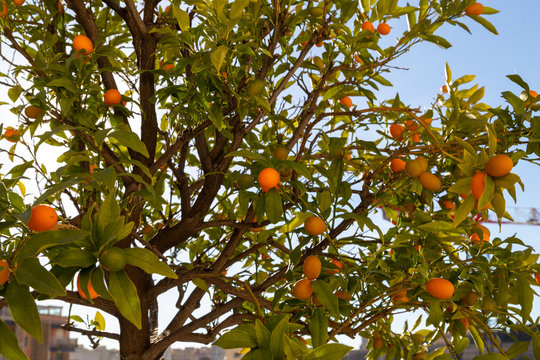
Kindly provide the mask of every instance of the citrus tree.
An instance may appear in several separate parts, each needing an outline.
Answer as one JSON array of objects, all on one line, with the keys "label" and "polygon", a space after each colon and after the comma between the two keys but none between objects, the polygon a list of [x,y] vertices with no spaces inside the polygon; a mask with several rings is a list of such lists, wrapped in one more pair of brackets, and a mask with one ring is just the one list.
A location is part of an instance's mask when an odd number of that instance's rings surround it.
[{"label": "citrus tree", "polygon": [[[393,86],[386,78],[395,60],[421,42],[452,46],[437,32],[454,25],[466,31],[473,21],[496,33],[487,16],[498,11],[470,0],[418,0],[406,5],[396,0],[274,1],[240,0],[188,0],[162,4],[158,1],[9,0],[2,3],[1,19],[4,69],[1,82],[9,95],[11,110],[18,118],[17,128],[3,128],[3,152],[6,157],[0,184],[1,216],[0,306],[8,306],[16,323],[37,340],[44,339],[35,301],[52,298],[97,309],[119,319],[120,333],[106,332],[98,318],[88,330],[73,321],[66,327],[92,337],[118,339],[122,359],[158,359],[174,342],[214,343],[224,348],[246,348],[246,359],[341,359],[351,348],[336,341],[338,335],[367,337],[371,357],[426,359],[429,344],[442,338],[446,346],[430,354],[430,358],[451,359],[469,345],[468,331],[485,359],[511,359],[529,348],[529,342],[518,342],[509,349],[499,345],[497,332],[520,331],[530,334],[536,355],[540,350],[536,324],[531,315],[538,255],[517,238],[499,239],[477,223],[491,212],[504,219],[506,199],[516,199],[516,185],[524,186],[512,169],[517,162],[534,161],[540,153],[537,95],[517,74],[507,77],[522,88],[522,93],[504,92],[505,105],[493,107],[481,102],[485,88],[473,83],[475,76],[454,77],[447,66],[446,83],[432,104],[404,104],[398,96],[383,100],[378,88]],[[10,359],[26,359],[9,327],[0,320],[0,353]],[[167,324],[157,324],[159,306],[175,307],[156,299],[166,291],[176,296],[176,313]],[[395,314],[414,312],[426,318],[396,334],[391,326]],[[386,232],[373,222],[373,214],[382,212],[395,224]],[[397,33],[391,27],[399,22],[408,23],[406,31]],[[35,196],[27,195],[23,184],[38,186]]]}]

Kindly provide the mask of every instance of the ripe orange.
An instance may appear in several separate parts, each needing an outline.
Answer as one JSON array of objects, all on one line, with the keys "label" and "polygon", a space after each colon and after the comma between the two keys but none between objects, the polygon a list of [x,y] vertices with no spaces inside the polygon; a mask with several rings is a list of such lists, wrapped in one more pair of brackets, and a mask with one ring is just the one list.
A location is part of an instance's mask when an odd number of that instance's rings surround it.
[{"label": "ripe orange", "polygon": [[441,88],[441,92],[444,93],[448,93],[448,89],[446,85],[443,85]]},{"label": "ripe orange", "polygon": [[329,274],[336,274],[340,272],[343,266],[341,262],[342,261],[340,261],[336,259],[332,259],[329,261],[337,267],[337,269],[333,269],[328,271]]},{"label": "ripe orange", "polygon": [[377,32],[381,34],[382,35],[387,35],[390,33],[391,29],[391,27],[386,23],[380,23],[377,28]]},{"label": "ripe orange", "polygon": [[484,6],[480,3],[473,3],[465,9],[465,13],[468,15],[474,16],[478,16],[484,13]]},{"label": "ripe orange", "polygon": [[[92,300],[97,298],[99,296],[95,290],[94,289],[90,281],[89,281],[87,286],[89,295]],[[80,273],[77,278],[77,288],[79,295],[83,298],[88,300],[88,298],[86,294],[83,291],[80,285]]]},{"label": "ripe orange", "polygon": [[467,318],[461,318],[460,320],[464,326],[466,331],[468,331],[470,327],[469,324],[469,322]]},{"label": "ripe orange", "polygon": [[312,255],[310,255],[305,259],[303,267],[304,273],[307,279],[313,280],[318,278],[321,272],[321,262],[318,256]]},{"label": "ripe orange", "polygon": [[17,6],[20,6],[24,4],[25,0],[14,0],[14,4]]},{"label": "ripe orange", "polygon": [[362,64],[362,61],[358,54],[354,54],[354,57],[353,57],[355,61],[359,64]]},{"label": "ripe orange", "polygon": [[280,145],[276,147],[274,151],[274,158],[278,159],[279,160],[287,160],[289,151],[289,149],[281,145]]},{"label": "ripe orange", "polygon": [[122,100],[122,97],[120,93],[117,89],[109,89],[105,92],[104,97],[104,101],[107,106],[112,106],[120,104]]},{"label": "ripe orange", "polygon": [[508,175],[511,171],[513,167],[513,163],[512,159],[508,156],[503,154],[498,154],[489,159],[485,165],[485,169],[488,175],[494,177],[500,177]]},{"label": "ripe orange", "polygon": [[373,341],[373,349],[375,350],[379,350],[383,348],[385,344],[384,340],[381,338],[375,338]]},{"label": "ripe orange", "polygon": [[322,41],[316,44],[317,47],[322,47],[324,44],[324,42]]},{"label": "ripe orange", "polygon": [[6,3],[4,2],[2,3],[3,7],[2,5],[2,11],[0,11],[0,17],[3,18],[7,17],[8,13],[8,8]]},{"label": "ripe orange", "polygon": [[374,27],[372,23],[368,21],[367,21],[362,24],[362,30],[367,30],[373,33],[375,32],[375,31]]},{"label": "ripe orange", "polygon": [[421,183],[424,188],[425,189],[431,191],[437,191],[440,189],[441,185],[440,179],[437,176],[427,172],[424,172],[419,175],[420,184]]},{"label": "ripe orange", "polygon": [[73,40],[73,47],[76,52],[83,51],[81,52],[85,55],[89,55],[93,52],[94,48],[92,41],[86,36],[84,35],[77,35]]},{"label": "ripe orange", "polygon": [[346,96],[346,97],[339,99],[339,102],[349,108],[353,105],[353,103],[349,96]]},{"label": "ripe orange", "polygon": [[535,275],[535,279],[538,285],[540,285],[540,273],[538,273]]},{"label": "ripe orange", "polygon": [[167,72],[171,72],[173,69],[174,71],[175,65],[171,63],[167,63],[169,64],[164,64],[162,67],[163,70]]},{"label": "ripe orange", "polygon": [[415,142],[421,142],[421,134],[419,133],[414,133],[412,137],[412,141]]},{"label": "ripe orange", "polygon": [[390,125],[390,134],[392,137],[393,138],[398,141],[401,141],[402,137],[402,135],[405,130],[401,125],[397,124],[394,124]]},{"label": "ripe orange", "polygon": [[529,90],[529,95],[534,98],[535,98],[539,95],[538,94],[537,92],[533,90]]},{"label": "ripe orange", "polygon": [[334,294],[338,297],[338,298],[346,301],[350,301],[352,298],[350,294],[346,292],[339,290]]},{"label": "ripe orange", "polygon": [[16,142],[20,139],[20,135],[17,130],[16,130],[12,127],[7,127],[4,133],[4,137],[7,138],[5,139],[11,142]]},{"label": "ripe orange", "polygon": [[392,171],[392,172],[396,173],[405,170],[406,162],[398,158],[394,158],[390,163],[390,167]]},{"label": "ripe orange", "polygon": [[311,235],[315,236],[323,234],[326,229],[326,225],[324,221],[320,218],[316,216],[311,216],[304,221],[304,227],[306,232]]},{"label": "ripe orange", "polygon": [[475,232],[470,236],[469,241],[475,245],[481,243],[481,241],[488,242],[489,242],[490,235],[490,231],[487,227],[478,224],[473,227],[473,230],[475,230],[479,231],[482,235],[482,240],[480,240],[480,238],[476,232]]},{"label": "ripe orange", "polygon": [[301,279],[296,282],[293,286],[292,293],[295,298],[306,301],[310,299],[312,294],[313,294],[313,288],[311,282],[311,280],[307,279]]},{"label": "ripe orange", "polygon": [[485,188],[485,180],[486,173],[482,172],[478,172],[472,177],[471,184],[471,192],[475,199],[479,200],[483,193]]},{"label": "ripe orange", "polygon": [[442,200],[442,203],[445,209],[450,210],[454,210],[456,206],[453,201],[447,200]]},{"label": "ripe orange", "polygon": [[417,124],[412,120],[408,120],[405,122],[405,126],[408,131],[414,132],[418,130],[418,124]]},{"label": "ripe orange", "polygon": [[454,292],[454,285],[449,281],[445,279],[441,278],[432,278],[427,282],[426,287],[427,292],[432,296],[441,299],[447,299],[451,298]]},{"label": "ripe orange", "polygon": [[26,107],[24,111],[26,116],[29,118],[33,119],[37,119],[39,116],[42,110],[38,107],[31,105],[27,107]]},{"label": "ripe orange", "polygon": [[0,274],[0,285],[4,285],[7,281],[10,273],[9,266],[8,262],[4,260],[0,260],[0,269],[1,267]]},{"label": "ripe orange", "polygon": [[57,224],[58,218],[56,211],[50,206],[41,204],[36,206],[31,209],[31,214],[30,219],[27,224],[30,229],[36,232],[40,232],[49,230],[53,228]]},{"label": "ripe orange", "polygon": [[278,185],[280,181],[280,177],[279,172],[272,168],[265,168],[260,172],[258,176],[258,180],[260,184],[262,189],[264,192],[268,192],[271,188],[276,188]]},{"label": "ripe orange", "polygon": [[[253,232],[259,232],[264,228],[260,227],[252,227],[251,230]],[[253,223],[254,225],[258,225],[259,224],[257,220],[257,219],[256,215],[253,219]]]}]

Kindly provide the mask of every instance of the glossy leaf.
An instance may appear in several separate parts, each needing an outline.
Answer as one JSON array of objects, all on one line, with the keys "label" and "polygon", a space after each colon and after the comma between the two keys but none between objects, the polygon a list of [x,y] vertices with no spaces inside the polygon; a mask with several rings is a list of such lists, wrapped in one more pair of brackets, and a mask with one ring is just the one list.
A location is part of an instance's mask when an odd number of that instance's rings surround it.
[{"label": "glossy leaf", "polygon": [[0,319],[0,337],[3,341],[0,341],[0,354],[8,359],[13,360],[28,360],[28,358],[19,346],[17,337],[15,335],[11,330],[11,329],[4,321]]},{"label": "glossy leaf", "polygon": [[159,274],[170,278],[177,279],[178,277],[167,264],[162,261],[154,254],[150,250],[143,248],[125,248],[124,251],[124,255],[126,256],[128,264],[141,268],[144,271],[149,274]]},{"label": "glossy leaf", "polygon": [[40,317],[36,303],[30,292],[28,287],[20,284],[16,281],[11,281],[8,286],[6,292],[6,299],[8,303],[9,309],[13,319],[18,325],[39,342],[43,344],[43,332]]},{"label": "glossy leaf", "polygon": [[115,303],[123,317],[128,320],[139,329],[141,329],[141,311],[140,302],[135,285],[133,283],[125,273],[124,271],[110,272],[109,275],[108,284],[110,293],[113,298]]}]

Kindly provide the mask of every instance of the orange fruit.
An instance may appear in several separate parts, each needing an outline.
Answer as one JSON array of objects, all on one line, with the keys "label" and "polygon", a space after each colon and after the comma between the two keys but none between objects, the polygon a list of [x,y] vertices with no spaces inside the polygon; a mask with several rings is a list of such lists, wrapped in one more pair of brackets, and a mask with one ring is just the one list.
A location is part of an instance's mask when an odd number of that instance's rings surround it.
[{"label": "orange fruit", "polygon": [[419,175],[419,180],[422,185],[426,190],[433,191],[437,191],[440,189],[441,185],[440,179],[437,176],[427,172],[424,172]]},{"label": "orange fruit", "polygon": [[362,64],[362,61],[358,54],[354,54],[354,57],[353,57],[355,61],[359,64]]},{"label": "orange fruit", "polygon": [[343,265],[342,265],[341,261],[340,261],[336,259],[332,259],[329,261],[337,267],[337,269],[333,269],[328,271],[329,274],[336,274],[340,272],[342,268]]},{"label": "orange fruit", "polygon": [[482,14],[483,14],[484,8],[484,6],[480,3],[473,3],[465,9],[465,13],[468,15],[474,16],[478,16]]},{"label": "orange fruit", "polygon": [[485,187],[485,180],[486,173],[482,172],[478,172],[472,177],[471,184],[471,192],[475,199],[479,200],[484,191]]},{"label": "orange fruit", "polygon": [[2,4],[2,11],[0,11],[0,17],[3,18],[7,17],[8,13],[8,8],[6,3],[4,1]]},{"label": "orange fruit", "polygon": [[316,216],[312,216],[307,218],[304,222],[304,227],[306,232],[311,235],[315,236],[323,234],[326,229],[326,225],[324,221],[320,218]]},{"label": "orange fruit", "polygon": [[367,30],[373,33],[375,32],[375,31],[374,27],[372,23],[368,21],[367,21],[362,24],[362,30]]},{"label": "orange fruit", "polygon": [[468,331],[470,327],[469,324],[469,322],[467,318],[461,318],[460,320],[464,326],[466,331]]},{"label": "orange fruit", "polygon": [[278,159],[279,160],[287,160],[289,151],[289,149],[283,146],[280,145],[276,147],[274,151],[274,158]]},{"label": "orange fruit", "polygon": [[[95,299],[99,296],[95,290],[94,289],[90,281],[89,281],[87,285],[89,296],[90,294],[90,299]],[[88,300],[87,296],[83,291],[80,285],[80,273],[77,278],[77,288],[79,295],[83,298]]]},{"label": "orange fruit", "polygon": [[292,293],[295,298],[306,301],[310,299],[312,294],[313,294],[313,288],[311,282],[311,280],[307,279],[301,279],[296,282],[293,286]]},{"label": "orange fruit", "polygon": [[444,93],[448,93],[448,89],[446,85],[443,85],[441,88],[441,92]]},{"label": "orange fruit", "polygon": [[89,55],[93,52],[94,48],[92,41],[86,36],[84,35],[77,35],[73,40],[73,47],[76,52],[83,51],[81,52],[85,55]]},{"label": "orange fruit", "polygon": [[153,231],[153,227],[152,226],[147,224],[148,225],[146,225],[142,228],[141,233],[147,235],[145,234],[149,234]]},{"label": "orange fruit", "polygon": [[353,103],[349,96],[346,96],[346,97],[339,99],[339,102],[349,108],[354,105],[353,104]]},{"label": "orange fruit", "polygon": [[4,285],[7,281],[10,273],[9,266],[8,262],[4,260],[0,260],[0,285]]},{"label": "orange fruit", "polygon": [[308,279],[313,280],[318,278],[321,272],[321,262],[317,255],[310,255],[305,259],[303,267],[305,277]]},{"label": "orange fruit", "polygon": [[402,135],[405,130],[401,125],[397,124],[392,124],[389,129],[391,137],[398,141],[401,141],[402,137]]},{"label": "orange fruit", "polygon": [[271,188],[276,188],[278,185],[280,181],[280,177],[279,172],[272,168],[265,168],[260,172],[258,176],[258,180],[264,192],[268,192]]},{"label": "orange fruit", "polygon": [[456,206],[453,201],[447,200],[442,200],[443,207],[448,210],[454,210]]},{"label": "orange fruit", "polygon": [[33,119],[37,119],[39,116],[42,110],[38,107],[31,105],[27,107],[26,107],[24,111],[26,116],[29,118]]},{"label": "orange fruit", "polygon": [[300,44],[302,47],[304,47],[308,44],[309,40],[307,40],[303,42]]},{"label": "orange fruit", "polygon": [[494,177],[500,177],[508,175],[511,171],[513,167],[513,163],[512,159],[508,156],[503,154],[499,154],[490,158],[485,165],[485,169],[488,175]]},{"label": "orange fruit", "polygon": [[451,298],[454,292],[454,285],[449,281],[445,279],[441,278],[432,278],[427,282],[426,287],[427,292],[432,296],[441,299],[447,299]]},{"label": "orange fruit", "polygon": [[421,142],[421,134],[419,133],[414,133],[412,137],[412,141],[415,142]]},{"label": "orange fruit", "polygon": [[324,44],[324,42],[322,41],[316,44],[317,47],[322,47]]},{"label": "orange fruit", "polygon": [[11,142],[16,142],[20,139],[20,135],[17,130],[16,130],[12,127],[7,127],[4,133],[4,137],[7,138],[5,139]]},{"label": "orange fruit", "polygon": [[387,35],[390,33],[391,29],[391,27],[386,23],[380,23],[377,28],[377,32],[382,35]]},{"label": "orange fruit", "polygon": [[106,270],[112,272],[119,271],[123,270],[127,263],[127,259],[122,249],[114,246],[109,249],[103,252],[103,253],[100,257],[100,262]]},{"label": "orange fruit", "polygon": [[36,232],[40,232],[49,230],[53,228],[57,224],[58,218],[56,211],[50,206],[41,204],[36,206],[31,209],[31,214],[30,219],[27,224],[30,229]]},{"label": "orange fruit", "polygon": [[479,296],[477,293],[471,290],[467,294],[462,300],[463,303],[469,306],[474,306],[478,300]]},{"label": "orange fruit", "polygon": [[412,120],[408,120],[405,122],[405,126],[407,130],[414,132],[418,130],[418,124],[417,124]]},{"label": "orange fruit", "polygon": [[14,0],[14,4],[17,6],[20,6],[24,4],[25,0]]},{"label": "orange fruit", "polygon": [[425,170],[422,160],[418,158],[417,158],[413,160],[409,160],[405,165],[405,170],[407,174],[411,177],[415,178],[420,176]]},{"label": "orange fruit", "polygon": [[538,273],[535,275],[535,279],[538,285],[540,285],[540,273]]},{"label": "orange fruit", "polygon": [[533,90],[529,90],[529,95],[534,98],[535,98],[539,95],[538,94],[537,92]]},{"label": "orange fruit", "polygon": [[350,301],[352,298],[350,294],[346,292],[339,290],[334,294],[338,297],[338,298],[346,301]]},{"label": "orange fruit", "polygon": [[[252,227],[251,230],[253,232],[259,232],[264,228],[260,227]],[[254,225],[258,225],[257,217],[255,216],[253,219],[253,223]]]},{"label": "orange fruit", "polygon": [[112,106],[120,104],[122,100],[122,96],[120,92],[116,89],[109,89],[105,92],[104,97],[104,103],[108,106]]},{"label": "orange fruit", "polygon": [[396,173],[405,170],[406,162],[398,158],[394,158],[390,163],[390,167],[392,171],[392,172]]},{"label": "orange fruit", "polygon": [[162,67],[163,70],[167,72],[171,72],[173,69],[174,71],[175,65],[171,63],[167,63],[169,64],[164,64]]},{"label": "orange fruit", "polygon": [[375,338],[373,341],[373,349],[375,350],[379,350],[383,348],[385,344],[384,340],[381,338]]},{"label": "orange fruit", "polygon": [[482,242],[482,241],[487,242],[489,242],[490,234],[490,230],[486,227],[482,225],[476,224],[473,228],[474,231],[475,229],[478,231],[482,234],[482,240],[480,240],[480,238],[476,232],[475,232],[470,236],[469,241],[474,244],[478,244]]}]

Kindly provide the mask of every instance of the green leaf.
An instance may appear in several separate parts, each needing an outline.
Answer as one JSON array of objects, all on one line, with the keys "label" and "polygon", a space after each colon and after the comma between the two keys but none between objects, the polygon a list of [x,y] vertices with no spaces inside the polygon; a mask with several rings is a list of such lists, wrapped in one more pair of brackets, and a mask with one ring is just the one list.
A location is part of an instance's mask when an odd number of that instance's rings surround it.
[{"label": "green leaf", "polygon": [[205,292],[208,292],[208,286],[206,282],[201,278],[193,278],[192,280],[193,284]]},{"label": "green leaf", "polygon": [[252,350],[242,357],[242,360],[273,360],[275,359],[272,352],[268,349],[252,349]]},{"label": "green leaf", "polygon": [[334,343],[329,344],[325,344],[316,348],[312,350],[305,356],[304,360],[338,360],[343,359],[347,353],[351,351],[352,347],[340,344]]},{"label": "green leaf", "polygon": [[529,281],[529,275],[520,273],[516,275],[517,279],[517,294],[519,302],[521,306],[521,314],[524,322],[526,322],[530,319],[530,315],[532,308],[534,296],[534,292],[531,288]]},{"label": "green leaf", "polygon": [[532,348],[535,359],[540,359],[540,335],[537,334],[533,334],[532,339]]},{"label": "green leaf", "polygon": [[37,258],[26,258],[16,269],[14,274],[18,282],[29,286],[38,292],[50,295],[54,297],[66,295],[66,292],[64,288],[52,273],[51,273],[42,266]]},{"label": "green leaf", "polygon": [[166,263],[162,261],[154,254],[150,250],[143,248],[127,248],[123,250],[127,260],[128,264],[138,267],[149,274],[159,274],[173,279],[177,279],[178,277],[170,267]]},{"label": "green leaf", "polygon": [[435,44],[445,49],[447,49],[451,47],[452,45],[445,39],[439,36],[433,35],[422,35],[422,38],[427,41]]},{"label": "green leaf", "polygon": [[454,216],[453,226],[456,227],[467,218],[473,209],[476,201],[472,195],[468,195],[460,205],[456,211],[454,215],[455,217]]},{"label": "green leaf", "polygon": [[241,16],[246,6],[249,4],[250,0],[235,0],[231,7],[230,14],[230,18],[233,19],[237,18]]},{"label": "green leaf", "polygon": [[528,85],[519,75],[515,74],[510,74],[512,75],[507,75],[506,77],[524,89],[524,90],[529,91],[530,89]]},{"label": "green leaf", "polygon": [[0,342],[0,354],[10,360],[29,360],[25,353],[20,349],[17,338],[8,325],[4,321],[0,320],[0,339],[3,339]]},{"label": "green leaf", "polygon": [[295,360],[300,358],[300,355],[304,353],[307,349],[306,345],[305,345],[299,340],[283,334],[284,352],[287,360]]},{"label": "green leaf", "polygon": [[131,149],[141,154],[146,157],[150,157],[149,156],[147,149],[145,145],[134,132],[132,132],[126,129],[120,129],[122,130],[115,131],[110,134],[109,133],[109,137],[116,139],[119,143],[121,145]]},{"label": "green leaf", "polygon": [[105,281],[103,269],[100,266],[93,270],[90,277],[90,281],[94,289],[99,295],[105,299],[112,301],[114,301],[105,284]]},{"label": "green leaf", "polygon": [[492,353],[481,355],[479,355],[473,358],[473,360],[510,360],[509,358],[503,355],[498,353],[492,352]]},{"label": "green leaf", "polygon": [[62,87],[74,94],[78,92],[76,87],[75,87],[74,83],[67,78],[56,78],[58,79],[54,79],[47,83],[48,88],[49,87]]},{"label": "green leaf", "polygon": [[482,355],[484,352],[484,346],[485,348],[484,342],[481,336],[475,326],[470,326],[470,328],[469,330],[477,347]]},{"label": "green leaf", "polygon": [[517,358],[522,354],[527,351],[530,345],[531,341],[516,341],[507,351],[508,358],[513,359]]},{"label": "green leaf", "polygon": [[281,359],[284,355],[283,348],[283,335],[288,336],[289,332],[289,316],[284,316],[273,329],[271,333],[270,340],[270,349],[273,353],[275,358]]},{"label": "green leaf", "polygon": [[177,21],[180,28],[183,32],[188,30],[190,27],[190,19],[189,14],[185,11],[175,6],[172,6],[172,12],[174,17]]},{"label": "green leaf", "polygon": [[79,183],[81,181],[78,179],[71,179],[54,185],[49,188],[38,198],[34,201],[33,206],[37,205],[41,203],[51,196],[61,192],[63,190],[67,188],[75,185]]},{"label": "green leaf", "polygon": [[23,88],[19,85],[15,85],[17,86],[11,87],[8,91],[8,95],[11,101],[13,102],[17,101],[17,100],[22,92]]},{"label": "green leaf", "polygon": [[498,35],[498,33],[494,25],[482,16],[470,16],[471,18],[480,24],[493,34]]},{"label": "green leaf", "polygon": [[120,271],[116,272],[110,272],[108,282],[110,294],[112,295],[115,303],[123,317],[128,320],[140,330],[142,328],[141,321],[141,314],[140,301],[138,296],[136,287],[124,271]]},{"label": "green leaf", "polygon": [[328,341],[328,319],[318,307],[313,313],[310,319],[308,327],[311,335],[312,343],[314,347],[318,347],[324,344]]},{"label": "green leaf", "polygon": [[255,328],[251,325],[239,325],[234,329],[224,334],[215,342],[212,344],[220,347],[224,349],[247,348],[253,348],[257,347],[257,340]]},{"label": "green leaf", "polygon": [[262,348],[268,348],[269,346],[271,333],[259,319],[256,319],[255,324],[255,332],[258,346]]},{"label": "green leaf", "polygon": [[478,209],[482,209],[487,205],[490,203],[493,198],[495,185],[493,179],[488,175],[487,174],[484,178],[485,185],[484,190],[478,202]]},{"label": "green leaf", "polygon": [[213,64],[217,72],[219,72],[225,59],[227,53],[229,49],[228,47],[224,45],[220,45],[218,48],[213,51],[210,55],[212,64]]},{"label": "green leaf", "polygon": [[52,259],[51,262],[60,266],[65,267],[77,267],[84,268],[89,267],[95,264],[97,260],[95,256],[91,253],[85,250],[78,248],[61,249],[59,254]]},{"label": "green leaf", "polygon": [[13,320],[23,329],[34,338],[41,343],[43,343],[43,334],[41,321],[36,303],[27,286],[20,284],[16,281],[9,282],[6,292],[6,298]]},{"label": "green leaf", "polygon": [[431,324],[435,326],[439,325],[443,319],[443,314],[441,308],[440,302],[438,301],[433,301],[430,307],[429,316],[426,320],[426,325],[430,325]]},{"label": "green leaf", "polygon": [[448,190],[448,192],[451,192],[459,194],[467,194],[470,192],[471,188],[470,189],[472,177],[468,177],[457,180],[456,183],[451,186]]},{"label": "green leaf", "polygon": [[101,331],[105,330],[106,324],[106,322],[104,317],[98,310],[95,315],[94,320],[97,324],[96,328]]},{"label": "green leaf", "polygon": [[274,188],[268,191],[266,195],[265,204],[266,214],[268,218],[272,223],[276,223],[280,221],[282,217],[283,211],[282,204],[282,200],[280,195],[278,191]]},{"label": "green leaf", "polygon": [[311,282],[315,293],[315,294],[323,306],[334,316],[339,316],[339,306],[337,297],[333,293],[332,289],[328,283],[322,280],[316,280]]},{"label": "green leaf", "polygon": [[31,238],[21,250],[17,258],[21,260],[27,257],[35,256],[47,249],[54,246],[69,244],[84,238],[90,234],[88,232],[81,230],[74,230],[67,229],[63,230],[59,230],[43,232],[35,234]]}]

